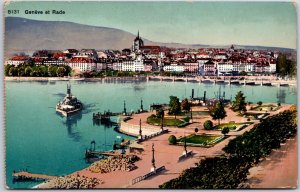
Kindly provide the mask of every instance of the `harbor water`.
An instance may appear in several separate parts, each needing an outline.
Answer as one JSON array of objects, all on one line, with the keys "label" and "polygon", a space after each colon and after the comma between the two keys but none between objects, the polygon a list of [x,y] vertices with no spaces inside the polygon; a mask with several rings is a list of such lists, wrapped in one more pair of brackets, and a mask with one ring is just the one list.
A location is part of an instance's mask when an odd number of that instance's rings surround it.
[{"label": "harbor water", "polygon": [[[217,94],[225,92],[225,99],[234,99],[235,95],[238,91],[242,91],[245,95],[247,101],[255,102],[262,101],[262,102],[287,103],[296,104],[297,100],[297,90],[296,86],[286,87],[261,86],[219,85],[199,83],[171,82],[99,82],[71,81],[72,93],[84,104],[84,110],[80,113],[70,118],[62,117],[55,112],[55,105],[65,96],[68,81],[45,82],[29,81],[6,81],[6,120],[6,183],[9,188],[28,188],[38,184],[37,182],[12,182],[12,172],[26,169],[31,172],[36,173],[42,173],[50,175],[65,175],[84,168],[89,165],[84,158],[84,152],[89,147],[92,140],[96,141],[96,150],[101,151],[112,150],[114,141],[119,142],[122,138],[127,139],[135,139],[132,137],[115,132],[114,127],[94,124],[92,119],[93,113],[109,110],[113,112],[121,112],[123,109],[123,102],[126,101],[126,105],[127,111],[135,111],[140,108],[140,100],[143,99],[143,103],[144,109],[149,109],[149,105],[153,103],[168,103],[170,95],[174,95],[181,99],[190,97],[193,88],[195,97],[202,97],[205,90],[207,98],[217,97]],[[116,122],[118,118],[113,118]]]}]

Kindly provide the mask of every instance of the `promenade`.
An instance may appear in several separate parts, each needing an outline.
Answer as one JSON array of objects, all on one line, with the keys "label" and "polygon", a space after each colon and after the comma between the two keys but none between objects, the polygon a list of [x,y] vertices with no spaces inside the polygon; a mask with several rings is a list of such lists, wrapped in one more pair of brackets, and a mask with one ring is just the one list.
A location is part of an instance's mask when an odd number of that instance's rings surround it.
[{"label": "promenade", "polygon": [[[254,121],[254,124],[250,125],[244,129],[237,131],[229,131],[228,138],[216,144],[212,147],[204,148],[206,147],[187,147],[188,151],[193,150],[193,156],[185,159],[185,160],[178,162],[178,158],[184,151],[183,146],[179,146],[169,145],[168,139],[170,135],[174,135],[178,138],[193,133],[195,128],[199,128],[199,133],[222,135],[221,131],[209,131],[203,129],[203,122],[208,119],[212,119],[208,116],[204,116],[202,117],[196,117],[193,119],[193,123],[184,128],[170,127],[166,127],[169,131],[168,133],[162,134],[140,143],[144,147],[144,151],[140,153],[134,153],[142,159],[134,163],[137,168],[129,172],[119,170],[106,173],[93,173],[87,168],[76,172],[72,174],[74,176],[78,174],[88,178],[95,178],[102,181],[102,182],[96,185],[95,188],[158,188],[158,186],[168,181],[177,177],[185,170],[193,166],[203,158],[216,156],[224,154],[222,150],[228,143],[232,139],[241,134],[252,129],[260,121]],[[152,144],[154,144],[155,152],[155,163],[156,167],[166,166],[164,167],[167,169],[158,174],[132,185],[131,182],[134,178],[150,173],[152,157]],[[146,122],[147,117],[152,113],[142,113],[140,114],[135,114],[131,120],[127,121],[128,124],[134,125],[132,129],[139,129],[139,120],[142,119],[142,127],[150,126]],[[239,122],[245,122],[246,118],[238,116],[228,108],[226,108],[227,116],[221,123],[232,121]],[[278,111],[269,112],[273,115],[290,108],[290,105],[283,105]],[[47,183],[40,184],[38,188],[48,188]],[[205,108],[200,107],[196,110],[201,110]],[[280,175],[278,173],[278,179],[280,179]],[[136,131],[131,134],[135,135]],[[214,121],[214,125],[218,122]],[[262,180],[266,180],[263,177]],[[286,185],[283,182],[282,185]],[[269,185],[267,186],[271,187],[273,186]]]}]

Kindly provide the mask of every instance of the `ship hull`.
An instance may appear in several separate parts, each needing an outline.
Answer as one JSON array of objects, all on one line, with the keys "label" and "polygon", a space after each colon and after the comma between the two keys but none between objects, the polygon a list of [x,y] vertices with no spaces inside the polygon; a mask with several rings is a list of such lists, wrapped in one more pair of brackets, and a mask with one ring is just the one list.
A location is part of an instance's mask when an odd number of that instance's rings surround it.
[{"label": "ship hull", "polygon": [[56,108],[56,112],[66,117],[73,115],[81,111],[81,108],[75,109],[71,111],[65,111],[58,108]]}]

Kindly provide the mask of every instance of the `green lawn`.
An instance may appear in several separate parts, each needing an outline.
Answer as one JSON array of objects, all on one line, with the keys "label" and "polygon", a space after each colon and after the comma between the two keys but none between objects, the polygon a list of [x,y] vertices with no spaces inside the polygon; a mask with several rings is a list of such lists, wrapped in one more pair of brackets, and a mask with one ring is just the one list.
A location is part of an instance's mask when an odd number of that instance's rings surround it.
[{"label": "green lawn", "polygon": [[244,125],[250,124],[252,123],[241,123],[229,122],[231,123],[226,123],[215,126],[215,128],[213,129],[221,130],[226,127],[230,128],[228,129],[230,130],[234,130],[241,125],[246,124]]},{"label": "green lawn", "polygon": [[[192,144],[206,144],[211,142],[222,137],[223,136],[211,135],[200,134],[198,135],[199,134],[195,135],[197,134],[193,134],[186,137],[186,142]],[[184,137],[180,139],[179,138],[179,142],[184,142]]]},{"label": "green lawn", "polygon": [[[183,123],[184,121],[181,120],[177,118],[178,119],[170,118],[164,118],[164,120],[163,125],[166,126],[177,126]],[[149,116],[147,119],[147,123],[153,125],[159,125],[160,127],[161,123],[161,119],[153,116]]]}]

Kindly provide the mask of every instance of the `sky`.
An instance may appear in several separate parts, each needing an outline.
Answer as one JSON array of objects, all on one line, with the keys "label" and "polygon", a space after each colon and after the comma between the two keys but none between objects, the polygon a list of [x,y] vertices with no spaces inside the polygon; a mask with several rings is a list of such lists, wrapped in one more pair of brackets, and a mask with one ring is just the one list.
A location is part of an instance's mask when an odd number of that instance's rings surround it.
[{"label": "sky", "polygon": [[[69,21],[77,23],[95,26],[108,27],[120,29],[135,34],[139,31],[141,37],[155,42],[174,43],[196,44],[217,45],[228,45],[232,44],[269,46],[291,48],[296,49],[297,31],[296,8],[294,4],[287,2],[12,2],[5,7],[5,16],[11,16],[22,17],[30,19],[54,21]],[[65,15],[45,14],[40,15],[34,14],[25,14],[25,10],[61,10],[65,11]],[[7,10],[19,10],[19,14],[9,15]]]}]

